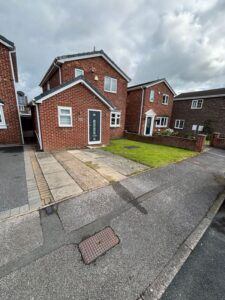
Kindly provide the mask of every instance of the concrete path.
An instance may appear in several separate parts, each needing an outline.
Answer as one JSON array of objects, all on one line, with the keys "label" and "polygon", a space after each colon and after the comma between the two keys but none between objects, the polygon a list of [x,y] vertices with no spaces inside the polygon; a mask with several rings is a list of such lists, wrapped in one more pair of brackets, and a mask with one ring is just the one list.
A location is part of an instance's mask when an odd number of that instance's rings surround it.
[{"label": "concrete path", "polygon": [[[0,291],[2,299],[104,299],[137,299],[148,286],[155,281],[158,275],[165,267],[179,248],[207,213],[216,198],[224,189],[225,151],[213,149],[196,157],[163,168],[150,170],[146,172],[91,192],[86,193],[55,206],[51,215],[47,215],[43,210],[40,215],[44,241],[43,245],[18,258],[12,260],[0,267]],[[77,246],[81,240],[101,230],[110,225],[120,239],[120,243],[104,255],[98,258],[95,263],[87,266],[83,263]]]},{"label": "concrete path", "polygon": [[224,282],[225,274],[225,229],[224,225],[225,217],[225,204],[224,204],[207,231],[197,246],[171,284],[161,299],[166,300],[196,300],[194,299],[203,300],[207,300],[224,299],[225,291],[225,286]]},{"label": "concrete path", "polygon": [[37,158],[45,178],[47,182],[54,199],[56,201],[73,196],[74,196],[78,195],[82,193],[82,189],[80,187],[67,172],[61,165],[54,157],[52,154],[43,152],[37,152],[36,155]]}]

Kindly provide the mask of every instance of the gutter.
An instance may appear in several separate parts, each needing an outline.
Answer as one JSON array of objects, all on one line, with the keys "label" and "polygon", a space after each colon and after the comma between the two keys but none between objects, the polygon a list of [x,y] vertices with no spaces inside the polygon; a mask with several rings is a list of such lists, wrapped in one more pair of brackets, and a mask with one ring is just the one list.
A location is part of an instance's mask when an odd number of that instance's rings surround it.
[{"label": "gutter", "polygon": [[139,122],[139,128],[138,133],[140,136],[141,132],[141,127],[142,115],[143,111],[144,97],[144,89],[142,86],[142,93],[141,108]]},{"label": "gutter", "polygon": [[14,50],[10,51],[9,52],[9,56],[11,69],[12,73],[13,81],[15,96],[17,109],[19,121],[20,130],[21,136],[21,141],[23,145],[24,143],[24,139],[23,135],[22,126],[19,110],[18,100],[16,90],[15,82],[15,78],[13,66],[12,59],[12,53],[16,53],[16,51]]}]

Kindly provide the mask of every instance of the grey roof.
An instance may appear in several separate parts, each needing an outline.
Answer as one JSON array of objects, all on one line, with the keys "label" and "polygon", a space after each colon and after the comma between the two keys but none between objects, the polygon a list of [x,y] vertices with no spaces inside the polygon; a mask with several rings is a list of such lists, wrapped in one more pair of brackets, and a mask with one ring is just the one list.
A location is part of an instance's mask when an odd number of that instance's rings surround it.
[{"label": "grey roof", "polygon": [[0,100],[0,103],[3,104],[4,104],[4,102],[1,98]]},{"label": "grey roof", "polygon": [[128,87],[128,91],[137,90],[135,89],[143,88],[147,87],[147,86],[156,84],[162,82],[164,82],[173,94],[176,95],[175,91],[172,88],[166,79],[167,78],[163,78],[155,80],[154,80],[143,83],[138,84],[136,85],[130,86]]},{"label": "grey roof", "polygon": [[9,48],[10,46],[13,50],[15,47],[15,46],[13,42],[4,37],[5,36],[0,35],[0,42],[1,40],[9,45]]},{"label": "grey roof", "polygon": [[213,89],[200,91],[196,91],[192,92],[182,93],[178,95],[174,98],[175,102],[177,100],[191,99],[196,98],[207,98],[214,97],[225,96],[225,88],[220,88],[216,89]]},{"label": "grey roof", "polygon": [[160,78],[162,79],[158,79],[156,80],[150,81],[143,83],[138,84],[136,85],[130,86],[129,85],[128,90],[132,88],[144,87],[149,85],[152,84],[163,81],[163,80],[167,80],[164,78]]},{"label": "grey roof", "polygon": [[48,95],[50,95],[58,90],[59,90],[71,84],[71,83],[75,83],[80,80],[81,80],[91,87],[99,96],[105,100],[111,108],[115,109],[115,108],[111,101],[104,96],[100,91],[83,76],[79,76],[74,79],[68,81],[49,90],[43,93],[42,93],[34,98],[34,100],[35,102],[42,99],[44,97]]},{"label": "grey roof", "polygon": [[116,69],[129,81],[131,80],[121,69],[103,50],[96,51],[78,53],[74,54],[58,56],[53,60],[53,62],[48,69],[40,83],[40,85],[44,83],[46,81],[47,77],[47,75],[51,73],[52,69],[54,69],[55,65],[58,64],[60,65],[60,60],[77,58],[85,56],[94,55],[98,54],[101,55],[111,62],[111,64],[115,66]]}]

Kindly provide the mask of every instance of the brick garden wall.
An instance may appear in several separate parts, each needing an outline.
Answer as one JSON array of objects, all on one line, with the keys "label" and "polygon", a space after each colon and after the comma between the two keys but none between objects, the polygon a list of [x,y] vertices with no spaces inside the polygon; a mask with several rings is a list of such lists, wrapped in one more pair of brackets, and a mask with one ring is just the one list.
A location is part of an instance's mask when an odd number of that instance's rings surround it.
[{"label": "brick garden wall", "polygon": [[[44,101],[39,106],[40,120],[42,137],[43,147],[44,150],[52,150],[72,148],[82,148],[88,145],[88,109],[97,109],[102,111],[102,144],[108,144],[110,137],[110,129],[109,125],[110,119],[110,109],[104,104],[91,92],[87,88],[80,84],[79,84],[60,93]],[[72,107],[72,121],[73,127],[65,128],[58,126],[58,106],[65,106]]]},{"label": "brick garden wall", "polygon": [[190,150],[195,151],[202,152],[204,148],[205,136],[206,135],[198,135],[196,139],[180,138],[182,137],[169,136],[157,135],[149,137],[150,136],[141,136],[136,134],[125,132],[125,137],[131,140],[153,144],[156,144],[169,146]]},{"label": "brick garden wall", "polygon": [[211,146],[218,148],[225,149],[225,137],[223,137],[219,134],[221,133],[214,133],[212,134],[211,143],[210,142]]},{"label": "brick garden wall", "polygon": [[11,68],[9,56],[9,52],[8,48],[1,44],[0,45],[0,98],[5,102],[3,107],[5,119],[7,127],[6,129],[0,129],[0,144],[21,144],[21,136],[20,129],[18,112],[13,79],[13,76]]}]

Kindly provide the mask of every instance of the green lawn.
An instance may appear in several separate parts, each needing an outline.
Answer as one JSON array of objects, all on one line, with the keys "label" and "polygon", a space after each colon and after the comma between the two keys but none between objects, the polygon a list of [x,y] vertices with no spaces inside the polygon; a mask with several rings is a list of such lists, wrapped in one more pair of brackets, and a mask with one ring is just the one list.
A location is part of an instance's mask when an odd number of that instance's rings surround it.
[{"label": "green lawn", "polygon": [[[191,157],[198,155],[198,153],[193,151],[160,145],[149,144],[140,142],[133,141],[125,139],[121,139],[117,140],[112,140],[109,146],[102,148],[104,151],[108,151],[112,153],[116,154],[151,167],[158,167],[162,166],[182,160],[186,158]],[[138,148],[131,148],[133,146]]]}]

